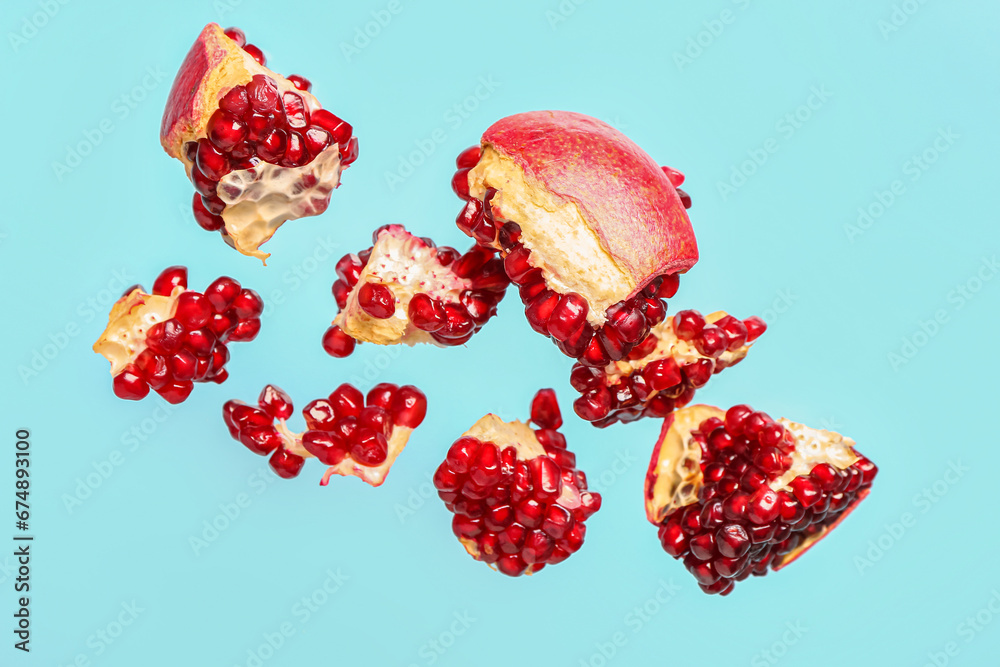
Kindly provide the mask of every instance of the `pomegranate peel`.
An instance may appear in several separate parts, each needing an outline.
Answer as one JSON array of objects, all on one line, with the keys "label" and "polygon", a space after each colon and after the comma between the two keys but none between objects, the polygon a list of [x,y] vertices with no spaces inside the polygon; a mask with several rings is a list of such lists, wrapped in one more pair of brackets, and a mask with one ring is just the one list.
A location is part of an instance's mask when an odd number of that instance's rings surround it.
[{"label": "pomegranate peel", "polygon": [[469,148],[458,157],[453,189],[467,203],[455,222],[458,227],[482,245],[500,250],[509,279],[518,285],[531,328],[553,339],[562,352],[572,357],[602,357],[605,363],[625,357],[666,314],[665,301],[676,292],[677,274],[688,270],[698,259],[696,242],[685,209],[690,200],[679,195],[674,185],[684,179],[676,170],[665,170],[621,133],[595,119],[569,112],[545,111],[514,115],[497,122],[484,133],[480,147]]},{"label": "pomegranate peel", "polygon": [[353,386],[346,383],[339,386],[329,397],[312,401],[302,411],[307,427],[302,433],[293,432],[286,423],[293,411],[292,401],[283,390],[268,384],[260,394],[257,409],[237,400],[230,400],[223,407],[223,418],[232,437],[257,454],[270,456],[269,462],[275,473],[284,478],[297,477],[308,458],[315,458],[328,467],[319,481],[325,487],[333,475],[354,476],[374,487],[382,485],[395,461],[426,414],[426,396],[412,385],[377,384],[366,396]]},{"label": "pomegranate peel", "polygon": [[187,289],[187,267],[176,266],[165,269],[155,281],[152,293],[146,293],[141,286],[132,287],[112,306],[107,327],[93,346],[94,351],[108,359],[111,364],[114,394],[126,400],[141,400],[153,389],[172,404],[186,400],[196,382],[224,382],[228,375],[225,366],[229,358],[228,343],[254,340],[259,330],[263,302],[256,292],[244,288],[232,278],[222,277],[213,282],[203,293]]},{"label": "pomegranate peel", "polygon": [[586,531],[585,521],[601,507],[601,495],[588,491],[584,473],[576,468],[576,458],[566,447],[565,438],[551,425],[562,420],[551,390],[541,390],[533,402],[530,422],[506,422],[492,412],[481,418],[452,445],[432,479],[439,495],[453,515],[452,530],[470,556],[509,576],[536,573],[547,565],[562,562],[582,546]]},{"label": "pomegranate peel", "polygon": [[648,521],[659,527],[660,542],[667,553],[683,562],[705,592],[725,595],[732,591],[735,582],[787,566],[830,533],[868,495],[878,467],[855,450],[855,441],[834,432],[815,429],[784,419],[775,420],[742,404],[725,411],[707,405],[693,405],[666,416],[645,480],[645,502]]},{"label": "pomegranate peel", "polygon": [[324,347],[332,356],[345,357],[353,351],[356,342],[367,342],[381,345],[430,343],[439,346],[451,346],[465,343],[496,314],[496,307],[504,295],[509,282],[495,253],[476,245],[462,256],[452,248],[435,246],[429,239],[415,236],[400,225],[385,225],[373,233],[373,246],[357,254],[346,255],[337,263],[338,279],[332,288],[340,310],[324,337]]},{"label": "pomegranate peel", "polygon": [[241,253],[265,260],[270,255],[258,250],[285,221],[325,212],[332,190],[338,187],[342,171],[357,158],[357,144],[351,126],[324,109],[309,91],[310,84],[302,76],[283,77],[265,67],[262,52],[246,42],[242,32],[209,24],[204,28],[181,65],[168,98],[161,126],[161,143],[169,155],[182,161],[196,190],[192,205],[197,223],[208,231],[220,231],[225,241]]}]

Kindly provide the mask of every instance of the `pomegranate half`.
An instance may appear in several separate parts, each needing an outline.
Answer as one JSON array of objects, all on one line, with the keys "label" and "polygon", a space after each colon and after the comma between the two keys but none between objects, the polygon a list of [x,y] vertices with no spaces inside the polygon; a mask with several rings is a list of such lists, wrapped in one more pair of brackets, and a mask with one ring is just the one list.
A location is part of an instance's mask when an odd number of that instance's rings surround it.
[{"label": "pomegranate half", "polygon": [[629,422],[648,416],[661,418],[690,402],[696,390],[705,385],[713,375],[742,361],[752,344],[766,329],[766,324],[758,316],[740,320],[722,311],[703,317],[697,310],[684,310],[654,326],[648,336],[623,359],[601,368],[578,362],[571,371],[570,382],[582,395],[573,403],[577,415],[601,428],[617,422]]},{"label": "pomegranate half", "polygon": [[504,297],[509,281],[495,252],[477,245],[461,256],[454,248],[436,246],[430,238],[416,237],[400,225],[386,225],[373,232],[373,246],[357,254],[347,254],[336,265],[338,279],[333,283],[332,290],[340,311],[323,338],[324,349],[334,357],[344,357],[350,355],[358,341],[383,345],[429,343],[441,346],[463,345],[495,315],[497,305]]},{"label": "pomegranate half", "polygon": [[233,27],[225,31],[214,23],[206,26],[188,53],[175,78],[161,123],[161,143],[169,155],[182,161],[196,191],[192,203],[196,222],[208,231],[220,231],[225,241],[239,252],[265,260],[270,255],[258,250],[285,221],[324,213],[333,190],[339,185],[342,171],[357,158],[358,144],[350,125],[323,108],[310,92],[311,82],[298,75],[283,77],[267,68],[260,48],[246,42],[243,32]]},{"label": "pomegranate half", "polygon": [[458,170],[452,180],[453,191],[468,202],[456,221],[461,230],[482,244],[501,251],[508,276],[519,288],[531,328],[553,339],[564,353],[575,358],[586,356],[592,366],[602,366],[625,357],[666,315],[665,299],[677,292],[677,275],[690,269],[699,258],[695,238],[685,207],[691,200],[675,188],[684,178],[678,171],[662,167],[623,134],[603,122],[575,112],[538,111],[506,117],[485,130],[479,147],[468,148],[457,159]]},{"label": "pomegranate half", "polygon": [[674,558],[681,559],[705,592],[727,595],[737,582],[785,567],[826,536],[868,495],[878,467],[855,450],[855,441],[833,432],[818,430],[781,418],[775,420],[742,404],[725,411],[708,405],[693,405],[668,415],[652,456],[645,483],[646,518],[658,527],[662,548]]},{"label": "pomegranate half", "polygon": [[187,289],[187,267],[173,266],[164,270],[156,279],[151,294],[138,285],[129,289],[112,307],[107,327],[93,347],[94,351],[106,357],[111,363],[114,393],[122,399],[139,400],[148,395],[150,388],[172,403],[180,403],[187,398],[196,382],[224,382],[228,375],[225,365],[229,358],[227,343],[253,340],[259,332],[263,301],[255,291],[241,287],[240,283],[230,277],[220,277],[209,285],[203,293]]},{"label": "pomegranate half", "polygon": [[585,521],[601,507],[601,495],[587,490],[586,475],[576,468],[576,456],[567,450],[565,437],[558,431],[562,421],[554,390],[542,389],[532,401],[530,421],[536,428],[519,421],[503,422],[495,413],[484,416],[455,442],[434,475],[433,482],[446,506],[454,515],[452,523],[453,532],[471,556],[510,576],[536,573],[546,565],[562,562],[582,546],[586,530]]},{"label": "pomegranate half", "polygon": [[328,467],[320,482],[325,487],[333,475],[354,476],[375,487],[383,483],[393,463],[405,447],[412,432],[424,420],[427,404],[425,395],[414,386],[383,383],[374,386],[366,396],[351,384],[343,383],[327,397],[312,401],[302,411],[308,429],[301,433],[293,433],[286,425],[294,410],[290,395],[274,385],[266,385],[258,399],[258,408],[236,400],[230,400],[223,405],[223,418],[232,437],[258,455],[270,455],[269,464],[276,474],[283,478],[294,478],[300,473],[306,459],[314,458]]}]

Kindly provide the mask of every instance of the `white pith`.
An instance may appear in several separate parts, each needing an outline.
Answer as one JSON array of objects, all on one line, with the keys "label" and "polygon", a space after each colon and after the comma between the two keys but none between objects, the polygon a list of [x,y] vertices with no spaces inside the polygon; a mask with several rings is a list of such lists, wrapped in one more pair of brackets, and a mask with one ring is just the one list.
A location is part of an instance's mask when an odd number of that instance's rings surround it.
[{"label": "white pith", "polygon": [[[219,181],[218,196],[227,204],[222,216],[230,245],[243,254],[265,260],[271,255],[259,250],[260,246],[270,239],[279,227],[288,220],[320,214],[326,210],[331,193],[339,184],[342,170],[339,145],[333,142],[308,164],[290,169],[261,161],[255,168],[230,172]],[[289,80],[261,65],[234,42],[227,60],[220,65],[222,71],[208,74],[219,84],[215,100],[216,104],[235,86],[248,84],[256,74],[264,75],[274,81],[280,98],[285,92],[293,92],[301,97],[310,114],[323,107],[312,94],[298,89]],[[208,114],[196,120],[195,131],[184,138],[184,143],[207,137]],[[184,163],[189,180],[194,163],[187,159],[186,152],[182,151],[178,158]]]},{"label": "white pith", "polygon": [[[450,266],[444,266],[437,260],[437,249],[426,244],[419,238],[397,226],[380,232],[367,263],[361,272],[358,282],[348,296],[346,306],[335,318],[333,323],[357,340],[381,345],[430,343],[441,346],[430,334],[409,323],[408,305],[415,294],[422,293],[446,303],[458,302],[461,292],[471,287],[472,281],[455,275]],[[394,315],[386,319],[375,318],[364,311],[358,301],[360,288],[367,282],[387,285],[396,299]]]},{"label": "white pith", "polygon": [[[673,415],[673,422],[656,450],[646,482],[647,488],[646,509],[649,520],[657,524],[676,510],[698,502],[698,493],[703,485],[700,463],[702,454],[700,445],[691,435],[705,420],[714,417],[725,420],[725,411],[712,406],[694,405],[677,410]],[[853,440],[835,432],[815,429],[779,417],[776,421],[790,431],[795,439],[795,449],[792,453],[792,464],[787,472],[768,483],[773,490],[790,490],[789,483],[798,476],[807,475],[819,464],[827,463],[838,469],[846,469],[859,460]],[[652,485],[652,494],[647,493]]]},{"label": "white pith", "polygon": [[[388,439],[388,453],[384,462],[376,466],[365,466],[357,463],[351,459],[349,455],[340,463],[334,466],[328,466],[319,484],[325,487],[329,482],[330,478],[335,475],[357,477],[374,487],[381,486],[395,460],[405,448],[413,429],[402,426],[395,426]],[[302,433],[294,433],[287,426],[285,420],[276,420],[274,427],[282,438],[284,448],[295,455],[305,458],[315,458],[313,454],[307,451],[303,445],[301,439]]]},{"label": "white pith", "polygon": [[138,357],[146,347],[145,341],[148,330],[155,324],[171,319],[176,310],[177,298],[185,289],[177,286],[169,296],[150,295],[137,288],[121,298],[114,304],[109,314],[109,321],[107,327],[93,346],[93,350],[110,360],[112,376],[116,376]]},{"label": "white pith", "polygon": [[521,230],[520,242],[531,251],[530,264],[541,269],[547,286],[560,294],[575,292],[584,298],[589,306],[587,321],[596,328],[604,324],[606,308],[629,297],[636,285],[632,278],[622,270],[600,242],[574,202],[562,200],[542,186],[529,182],[522,168],[488,145],[483,147],[480,160],[468,175],[471,196],[482,199],[487,189],[491,187],[499,191],[491,203],[502,212],[503,219],[517,223]]},{"label": "white pith", "polygon": [[283,167],[262,161],[254,168],[233,171],[223,177],[217,189],[218,197],[227,204],[222,214],[226,231],[233,243],[233,247],[243,254],[265,260],[270,254],[259,251],[259,246],[269,240],[280,226],[289,220],[320,214],[326,210],[331,193],[339,184],[342,170],[339,146],[335,143],[325,149],[309,163],[298,167]]},{"label": "white pith", "polygon": [[[652,352],[639,359],[631,360],[626,358],[609,364],[605,368],[606,382],[609,386],[615,384],[623,377],[639,371],[652,362],[671,356],[679,367],[703,359],[713,359],[698,352],[693,342],[682,340],[677,337],[674,328],[674,316],[667,316],[663,321],[651,328],[651,333],[657,338],[657,345]],[[748,343],[735,350],[727,350],[715,359],[727,367],[746,356],[752,343]],[[704,317],[707,324],[713,324],[728,314],[723,311],[716,311]]]}]

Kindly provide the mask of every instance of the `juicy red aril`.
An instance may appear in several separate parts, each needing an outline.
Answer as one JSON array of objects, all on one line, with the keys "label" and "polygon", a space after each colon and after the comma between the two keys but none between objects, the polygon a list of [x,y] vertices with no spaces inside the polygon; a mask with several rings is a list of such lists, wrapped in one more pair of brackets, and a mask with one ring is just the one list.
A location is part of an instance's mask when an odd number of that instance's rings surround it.
[{"label": "juicy red aril", "polygon": [[322,464],[330,466],[337,465],[343,461],[348,455],[348,450],[343,438],[337,434],[329,431],[309,430],[304,433],[302,437],[303,447],[317,458]]},{"label": "juicy red aril", "polygon": [[287,77],[287,80],[293,84],[298,89],[307,92],[311,89],[311,82],[307,79],[299,75],[292,74]]},{"label": "juicy red aril", "polygon": [[329,132],[335,142],[342,146],[349,142],[353,132],[352,126],[325,109],[320,109],[312,113],[310,120],[315,125]]},{"label": "juicy red aril", "polygon": [[586,320],[589,309],[588,302],[576,293],[570,293],[562,296],[550,315],[547,324],[547,330],[548,334],[559,340],[566,340],[582,327],[586,325]]},{"label": "juicy red aril", "polygon": [[258,403],[263,410],[271,417],[275,419],[286,420],[293,414],[293,405],[290,396],[283,390],[271,384],[265,386],[258,398]]},{"label": "juicy red aril", "polygon": [[413,325],[422,330],[430,332],[438,331],[446,324],[446,311],[440,302],[425,294],[419,293],[412,297],[408,307],[408,316]]},{"label": "juicy red aril", "polygon": [[151,294],[163,296],[170,296],[175,288],[187,289],[187,268],[183,266],[171,266],[161,272],[154,282]]},{"label": "juicy red aril", "polygon": [[389,287],[381,284],[366,282],[361,287],[358,293],[358,303],[365,312],[377,319],[389,319],[395,312],[395,299]]},{"label": "juicy red aril", "polygon": [[563,423],[555,392],[553,389],[542,389],[536,393],[531,405],[531,421],[541,428],[546,429],[558,429]]},{"label": "juicy red aril", "polygon": [[206,289],[204,293],[205,297],[209,300],[216,313],[222,313],[229,309],[236,297],[240,294],[241,288],[240,283],[229,277],[221,277],[212,282]]},{"label": "juicy red aril", "polygon": [[148,394],[150,389],[148,384],[139,373],[135,366],[130,365],[113,378],[113,390],[116,396],[128,400],[140,400]]},{"label": "juicy red aril", "polygon": [[456,159],[456,165],[459,169],[470,168],[474,166],[480,159],[481,150],[479,146],[473,146],[466,149],[459,154]]},{"label": "juicy red aril", "polygon": [[178,296],[174,317],[188,330],[199,329],[210,321],[213,311],[212,305],[204,295],[191,291],[185,291]]},{"label": "juicy red aril", "polygon": [[225,223],[221,216],[211,213],[205,206],[202,200],[202,195],[196,192],[193,198],[192,208],[194,217],[196,221],[201,227],[207,231],[217,231],[222,229]]},{"label": "juicy red aril", "polygon": [[221,151],[229,151],[245,138],[247,131],[247,125],[240,119],[220,109],[215,111],[210,118],[207,127],[207,135],[210,141]]},{"label": "juicy red aril", "polygon": [[279,109],[280,101],[278,90],[274,82],[268,77],[261,74],[257,74],[252,77],[251,81],[246,84],[246,89],[252,109],[259,113],[274,113]]},{"label": "juicy red aril", "polygon": [[747,330],[747,342],[751,342],[755,340],[766,330],[767,326],[765,322],[760,318],[755,316],[742,320]]},{"label": "juicy red aril", "polygon": [[463,169],[459,169],[453,176],[451,185],[454,192],[458,197],[464,200],[470,200],[468,176],[470,169],[465,168]]},{"label": "juicy red aril", "polygon": [[322,345],[325,351],[332,356],[338,358],[343,358],[348,356],[354,351],[356,344],[356,340],[345,332],[339,326],[330,326],[324,334],[322,341]]},{"label": "juicy red aril", "polygon": [[278,476],[287,479],[296,477],[300,473],[306,459],[279,447],[269,459],[270,466]]},{"label": "juicy red aril", "polygon": [[698,311],[692,310],[686,310],[678,313],[674,316],[674,328],[678,338],[689,341],[695,339],[701,332],[705,325],[705,320]]},{"label": "juicy red aril", "polygon": [[218,149],[208,139],[203,139],[198,142],[198,147],[196,157],[196,165],[199,171],[212,181],[217,181],[230,171],[230,167],[228,159],[225,154]]}]

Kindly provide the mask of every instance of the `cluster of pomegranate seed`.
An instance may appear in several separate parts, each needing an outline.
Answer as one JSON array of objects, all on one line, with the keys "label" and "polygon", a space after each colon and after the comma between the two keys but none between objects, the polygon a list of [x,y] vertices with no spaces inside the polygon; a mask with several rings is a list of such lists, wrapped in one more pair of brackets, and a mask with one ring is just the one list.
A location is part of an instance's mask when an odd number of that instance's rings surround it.
[{"label": "cluster of pomegranate seed", "polygon": [[474,146],[463,151],[456,159],[457,170],[452,180],[453,191],[467,203],[455,221],[459,229],[485,247],[500,247],[505,272],[512,282],[518,286],[527,319],[533,330],[552,339],[563,353],[588,365],[598,367],[623,358],[638,344],[648,336],[650,329],[663,320],[667,311],[666,299],[673,297],[678,289],[679,277],[675,274],[655,277],[635,296],[610,306],[605,312],[606,322],[598,329],[588,323],[589,305],[584,297],[574,292],[560,293],[547,287],[542,270],[532,265],[530,250],[520,242],[521,228],[516,222],[506,220],[491,202],[498,191],[489,187],[482,200],[469,195],[468,173],[480,159],[480,147]]},{"label": "cluster of pomegranate seed", "polygon": [[705,592],[727,595],[736,583],[752,575],[763,576],[771,569],[780,569],[825,535],[868,493],[878,468],[862,455],[844,469],[823,461],[812,466],[807,474],[799,474],[785,483],[779,480],[791,469],[797,446],[803,448],[803,443],[783,424],[743,404],[730,408],[723,417],[706,418],[690,436],[700,447],[702,484],[695,504],[676,509],[660,523],[659,538],[666,553],[681,560]]},{"label": "cluster of pomegranate seed", "polygon": [[690,402],[696,390],[706,384],[713,375],[741,361],[746,353],[746,346],[756,340],[766,329],[766,324],[758,316],[741,320],[731,315],[719,313],[710,323],[697,310],[683,310],[656,327],[627,356],[625,361],[604,367],[591,366],[581,361],[574,365],[570,377],[571,385],[582,394],[573,404],[577,415],[601,428],[619,422],[630,422],[645,417],[663,417]]},{"label": "cluster of pomegranate seed", "polygon": [[585,474],[576,468],[575,455],[567,450],[564,436],[557,431],[562,421],[554,390],[544,389],[536,394],[531,407],[531,421],[537,428],[518,422],[506,424],[494,415],[487,415],[464,436],[455,441],[432,479],[440,497],[455,515],[452,523],[453,531],[471,555],[509,576],[537,573],[546,565],[562,562],[582,546],[586,530],[585,521],[601,507],[601,495],[587,491]]},{"label": "cluster of pomegranate seed", "polygon": [[223,417],[231,435],[256,454],[268,456],[271,468],[282,478],[293,478],[299,474],[307,458],[314,457],[329,468],[320,483],[325,486],[333,474],[355,475],[376,486],[382,482],[388,469],[405,445],[411,431],[423,421],[427,407],[426,396],[412,385],[377,384],[365,395],[351,384],[343,383],[327,397],[312,401],[302,411],[308,429],[302,434],[292,433],[285,425],[293,413],[293,404],[288,394],[274,385],[266,385],[258,399],[258,408],[231,399],[223,406]]},{"label": "cluster of pomegranate seed", "polygon": [[[219,195],[219,181],[231,171],[252,169],[263,162],[290,168],[306,165],[331,145],[338,144],[342,166],[350,165],[358,156],[358,140],[352,136],[352,126],[325,109],[310,109],[303,97],[293,91],[281,91],[273,78],[257,73],[248,84],[233,87],[219,100],[219,107],[209,118],[206,137],[185,143],[184,149],[187,158],[192,164],[190,177],[196,191],[193,201],[194,216],[199,225],[209,231],[220,231],[226,236],[222,213],[226,205]],[[265,59],[259,48],[246,42],[243,32],[235,28],[228,28],[225,33],[261,65],[265,66]],[[298,90],[308,92],[311,86],[309,80],[297,75],[287,78]]]},{"label": "cluster of pomegranate seed", "polygon": [[[188,397],[195,382],[224,382],[228,375],[225,365],[229,359],[228,342],[252,341],[259,332],[263,302],[255,291],[242,288],[239,282],[229,277],[220,277],[209,285],[203,293],[187,289],[187,267],[174,265],[164,270],[155,280],[152,295],[175,298],[172,316],[149,327],[145,332],[142,351],[113,379],[113,391],[119,398],[140,401],[152,389],[170,403],[180,403]],[[143,290],[138,285],[121,297],[127,300],[134,290]]]},{"label": "cluster of pomegranate seed", "polygon": [[[343,312],[352,293],[356,290],[358,306],[369,316],[378,320],[404,316],[402,309],[397,315],[397,307],[405,307],[405,318],[414,328],[427,333],[440,346],[452,346],[464,344],[494,316],[509,284],[500,259],[493,250],[474,244],[464,255],[449,246],[436,247],[432,239],[411,237],[401,225],[386,225],[373,232],[373,246],[357,254],[346,254],[336,265],[337,280],[332,284],[332,292],[339,308]],[[370,262],[375,244],[391,237],[406,237],[409,243],[418,243],[428,251],[427,260],[447,269],[451,276],[460,280],[463,288],[457,291],[457,299],[449,290],[439,294],[422,291],[434,289],[427,283],[414,287],[400,287],[398,283],[385,282],[377,266],[361,280],[362,273]],[[333,357],[344,357],[352,354],[357,341],[340,327],[334,323],[323,335],[323,348]],[[414,254],[408,254],[404,259],[410,266],[393,268],[391,274],[405,276],[429,271],[429,267],[415,265]],[[408,303],[400,296],[405,289]],[[394,288],[402,292],[396,295]]]}]

